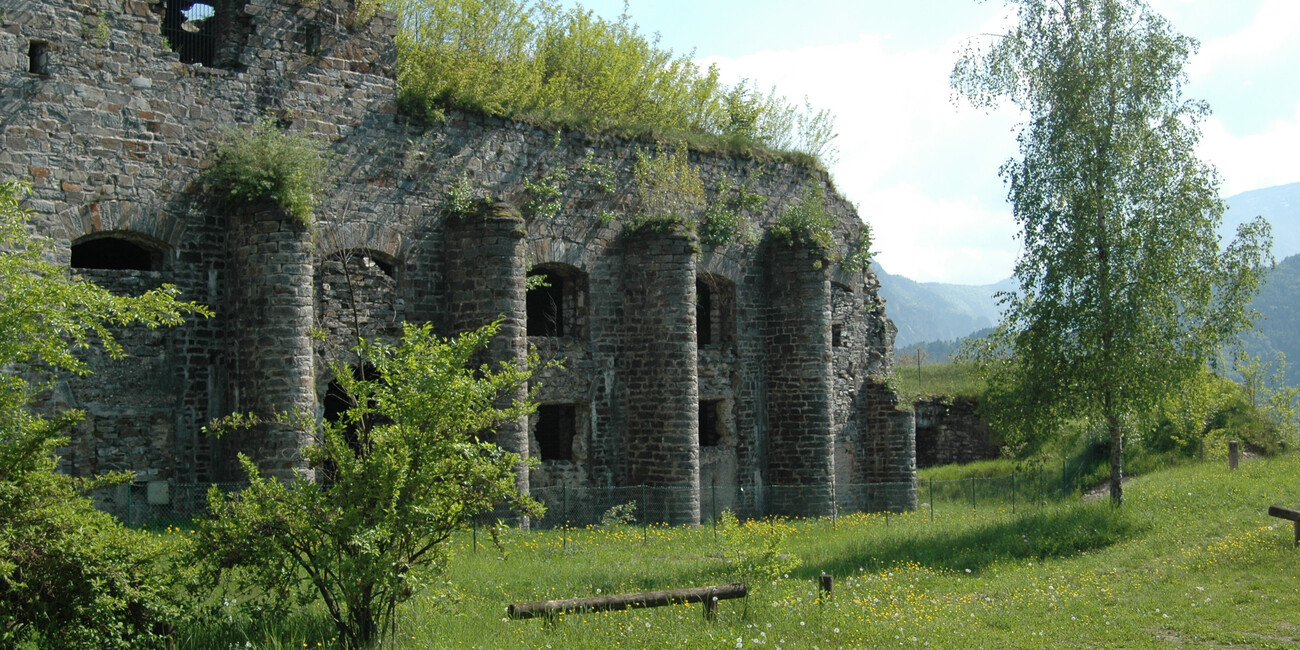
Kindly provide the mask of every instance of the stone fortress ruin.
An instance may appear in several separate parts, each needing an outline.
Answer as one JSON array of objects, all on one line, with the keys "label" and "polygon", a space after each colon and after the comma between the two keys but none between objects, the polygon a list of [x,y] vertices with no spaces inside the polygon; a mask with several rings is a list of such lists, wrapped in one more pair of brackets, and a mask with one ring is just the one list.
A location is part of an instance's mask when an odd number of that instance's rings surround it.
[{"label": "stone fortress ruin", "polygon": [[[354,335],[395,338],[403,322],[430,323],[445,336],[505,318],[487,354],[499,360],[522,360],[533,345],[543,360],[564,359],[564,367],[541,370],[538,413],[497,433],[501,446],[541,460],[519,483],[535,493],[562,486],[580,500],[583,489],[634,486],[672,488],[650,517],[675,523],[696,523],[713,508],[755,514],[826,515],[839,510],[913,509],[916,505],[914,418],[879,378],[888,375],[893,338],[874,275],[845,264],[865,234],[854,208],[836,193],[825,173],[784,162],[690,152],[711,201],[722,200],[740,182],[765,200],[752,214],[757,240],[706,246],[693,232],[628,228],[638,200],[633,172],[637,149],[653,150],[653,144],[451,111],[443,123],[424,124],[397,111],[393,15],[360,16],[351,0],[210,0],[211,18],[185,21],[186,0],[6,0],[0,27],[0,175],[29,181],[35,229],[54,242],[56,259],[113,291],[135,293],[169,282],[217,314],[170,330],[123,332],[129,360],[111,363],[89,350],[94,375],[62,381],[50,397],[51,406],[86,410],[61,461],[64,471],[80,475],[129,469],[165,504],[165,485],[235,480],[234,454],[246,452],[267,472],[287,477],[300,465],[301,433],[269,426],[237,438],[211,439],[200,432],[210,419],[234,412],[304,409],[329,417],[336,407],[327,358],[345,358]],[[214,201],[202,181],[224,129],[255,123],[268,114],[290,131],[312,134],[337,154],[336,185],[322,189],[315,228],[304,227],[276,208],[231,210]],[[832,250],[777,240],[768,230],[809,185],[823,189],[836,220]],[[482,215],[455,219],[447,195],[459,182],[500,200]],[[536,214],[526,185],[564,171],[554,215]],[[544,274],[549,286],[525,290],[529,274]],[[597,167],[611,173],[597,184],[583,174]]]}]

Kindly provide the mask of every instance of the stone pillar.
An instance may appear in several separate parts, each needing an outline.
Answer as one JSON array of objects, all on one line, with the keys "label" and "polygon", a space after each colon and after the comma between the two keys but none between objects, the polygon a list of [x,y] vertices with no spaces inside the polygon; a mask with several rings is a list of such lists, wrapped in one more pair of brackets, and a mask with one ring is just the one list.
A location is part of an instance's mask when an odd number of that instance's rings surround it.
[{"label": "stone pillar", "polygon": [[700,519],[697,356],[695,304],[695,256],[697,245],[691,236],[678,232],[666,233],[642,231],[626,235],[624,267],[624,345],[618,369],[627,392],[627,485],[647,485],[645,507],[649,521],[664,521],[674,524],[698,524]]},{"label": "stone pillar", "polygon": [[874,511],[887,510],[895,512],[914,510],[917,506],[916,453],[916,416],[913,410],[898,410],[897,395],[886,385],[869,381],[863,384],[860,393],[858,417],[862,427],[859,466],[865,469],[861,480],[867,484],[867,508]]},{"label": "stone pillar", "polygon": [[767,451],[768,512],[792,516],[828,516],[833,510],[834,455],[831,317],[832,307],[831,285],[822,251],[803,245],[792,246],[773,241],[768,255],[766,319],[768,444]]},{"label": "stone pillar", "polygon": [[[499,332],[488,344],[483,361],[493,366],[502,361],[512,362],[523,368],[527,363],[526,296],[526,231],[523,219],[505,203],[483,207],[487,214],[446,220],[444,235],[447,328],[452,335],[474,330],[498,319],[503,319]],[[496,442],[502,449],[529,458],[529,435],[526,417],[498,425]],[[527,397],[527,387],[522,387],[513,394],[502,396],[497,405],[502,408]],[[517,488],[526,495],[529,491],[528,467],[520,466],[516,480]]]},{"label": "stone pillar", "polygon": [[[264,206],[234,215],[232,236],[234,288],[227,307],[235,323],[234,412],[251,412],[267,420],[278,413],[301,413],[314,419],[316,408],[311,330],[314,316],[313,243],[311,230],[278,207]],[[300,449],[311,440],[314,431],[268,422],[252,430],[222,438],[224,479],[243,479],[234,458],[237,451],[255,460],[264,475],[287,479],[305,467]]]}]

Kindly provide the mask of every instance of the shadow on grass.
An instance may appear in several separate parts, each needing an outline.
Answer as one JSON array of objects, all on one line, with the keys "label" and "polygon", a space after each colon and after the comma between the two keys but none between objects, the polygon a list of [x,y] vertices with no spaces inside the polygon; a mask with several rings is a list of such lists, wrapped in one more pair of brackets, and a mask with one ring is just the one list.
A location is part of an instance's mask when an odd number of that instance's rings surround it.
[{"label": "shadow on grass", "polygon": [[1134,537],[1143,528],[1129,509],[1114,509],[1107,502],[1059,507],[1021,514],[1010,520],[975,526],[954,535],[946,534],[943,527],[911,534],[906,533],[831,555],[818,562],[811,562],[797,570],[801,577],[810,578],[822,572],[848,576],[861,570],[870,572],[913,561],[934,570],[978,571],[991,565],[1008,561],[1059,558],[1102,549]]}]

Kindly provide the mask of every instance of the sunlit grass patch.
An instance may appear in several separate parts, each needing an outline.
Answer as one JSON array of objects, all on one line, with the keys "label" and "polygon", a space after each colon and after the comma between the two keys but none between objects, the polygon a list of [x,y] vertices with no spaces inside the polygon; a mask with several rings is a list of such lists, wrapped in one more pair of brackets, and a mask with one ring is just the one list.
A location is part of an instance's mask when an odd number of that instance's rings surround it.
[{"label": "sunlit grass patch", "polygon": [[[403,607],[395,648],[602,648],[683,647],[721,648],[1000,647],[1133,647],[1243,645],[1259,648],[1291,647],[1300,635],[1293,612],[1300,611],[1300,549],[1293,548],[1290,525],[1265,516],[1270,502],[1300,506],[1300,459],[1284,457],[1247,462],[1236,472],[1212,463],[1155,472],[1126,483],[1126,504],[1117,511],[1106,502],[1002,503],[942,509],[932,522],[927,511],[903,514],[856,514],[833,519],[753,521],[751,528],[774,527],[787,534],[784,548],[803,562],[798,569],[756,586],[748,600],[720,602],[717,621],[705,623],[700,605],[566,615],[551,622],[507,620],[508,603],[720,584],[728,575],[713,527],[622,526],[510,533],[504,553],[462,535],[447,580]],[[299,620],[279,629],[267,623],[231,627],[208,643],[182,643],[180,647],[227,648],[249,642],[255,647],[302,648],[301,643],[330,645],[322,627]],[[834,575],[834,597],[822,598],[815,578],[824,571]]]}]

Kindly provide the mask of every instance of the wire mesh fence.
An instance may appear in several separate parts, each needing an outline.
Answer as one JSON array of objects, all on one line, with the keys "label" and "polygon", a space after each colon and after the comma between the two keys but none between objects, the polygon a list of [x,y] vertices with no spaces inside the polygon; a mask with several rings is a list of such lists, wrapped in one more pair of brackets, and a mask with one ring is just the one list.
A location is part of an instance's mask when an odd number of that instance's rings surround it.
[{"label": "wire mesh fence", "polygon": [[[532,528],[544,529],[608,525],[612,523],[638,525],[700,523],[709,525],[729,510],[742,520],[774,515],[796,518],[837,517],[857,513],[919,511],[932,518],[961,515],[974,510],[1035,508],[1075,493],[1081,469],[1064,462],[1060,467],[989,477],[970,477],[946,480],[920,479],[915,482],[836,484],[817,486],[728,486],[713,484],[692,488],[647,486],[597,487],[554,486],[534,488],[530,494],[547,508],[543,516],[529,522]],[[132,527],[185,526],[207,510],[207,492],[213,487],[228,493],[243,489],[244,483],[197,484],[159,481],[116,486],[91,493],[96,505]],[[514,522],[511,513],[501,511],[484,514],[476,523],[487,524],[499,518]]]}]

